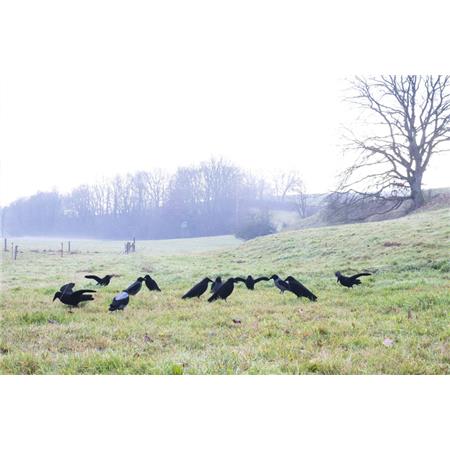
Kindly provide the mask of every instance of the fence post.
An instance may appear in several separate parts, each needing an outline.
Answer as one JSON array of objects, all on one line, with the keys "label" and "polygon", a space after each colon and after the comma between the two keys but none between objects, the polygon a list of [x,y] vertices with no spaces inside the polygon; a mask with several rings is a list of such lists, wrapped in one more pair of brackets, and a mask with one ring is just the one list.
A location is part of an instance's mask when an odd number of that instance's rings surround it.
[{"label": "fence post", "polygon": [[7,238],[4,238],[4,252],[7,252],[8,251],[7,246]]},{"label": "fence post", "polygon": [[63,249],[63,242],[61,242],[61,250],[60,248],[61,257],[63,257],[64,250]]},{"label": "fence post", "polygon": [[18,250],[18,245],[15,245],[14,252],[14,260],[18,259],[17,258]]},{"label": "fence post", "polygon": [[68,241],[68,252],[70,255],[71,251],[71,243],[72,242]]},{"label": "fence post", "polygon": [[11,253],[13,259],[14,253],[14,244],[15,243],[11,242]]}]

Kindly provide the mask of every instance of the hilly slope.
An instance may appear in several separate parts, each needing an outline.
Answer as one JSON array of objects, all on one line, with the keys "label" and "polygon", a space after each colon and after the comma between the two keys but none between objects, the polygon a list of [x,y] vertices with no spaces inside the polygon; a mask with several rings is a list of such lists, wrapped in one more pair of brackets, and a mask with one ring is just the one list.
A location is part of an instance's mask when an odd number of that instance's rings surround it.
[{"label": "hilly slope", "polygon": [[[152,252],[150,242],[133,255],[123,255],[98,240],[90,243],[91,247],[64,258],[24,248],[18,261],[4,260],[2,266],[2,282],[0,352],[0,373],[176,373],[199,374],[284,373],[367,374],[384,373],[449,374],[450,353],[449,288],[449,263],[450,212],[448,208],[408,216],[402,219],[362,224],[299,230],[256,239],[227,250],[188,254],[179,252],[179,242],[173,254],[166,247],[163,255]],[[239,284],[227,302],[206,303],[205,298],[185,301],[179,298],[195,282],[207,275],[237,276],[250,274],[257,275],[293,275],[306,284],[320,299],[316,304],[289,294],[280,295],[271,282],[258,284],[254,292]],[[74,281],[79,286],[91,286],[83,277],[86,272],[115,273],[120,275],[107,288],[99,289],[96,300],[70,314],[62,304],[50,302],[54,291],[65,282]],[[114,294],[144,272],[152,272],[164,292],[155,294],[145,290],[131,300],[127,310],[118,314],[107,314],[107,308]],[[337,284],[333,274],[337,269],[345,273],[368,270],[375,274],[353,289],[347,289]]]},{"label": "hilly slope", "polygon": [[407,272],[425,269],[440,269],[444,272],[449,271],[450,217],[450,209],[441,209],[435,211],[413,214],[400,219],[386,221],[315,228],[286,232],[249,241],[231,252],[223,253],[230,260],[239,256],[242,262],[264,266],[266,270],[275,269],[282,271],[286,268],[305,274],[332,273],[338,269],[345,271],[359,270],[363,268],[381,272],[391,271],[396,272]]}]

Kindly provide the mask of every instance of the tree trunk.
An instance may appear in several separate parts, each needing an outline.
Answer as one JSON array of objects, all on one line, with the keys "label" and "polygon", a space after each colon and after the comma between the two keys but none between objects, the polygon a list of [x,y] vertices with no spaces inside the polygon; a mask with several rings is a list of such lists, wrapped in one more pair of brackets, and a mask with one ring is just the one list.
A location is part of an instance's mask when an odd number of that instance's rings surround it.
[{"label": "tree trunk", "polygon": [[421,173],[418,174],[416,173],[413,179],[410,184],[411,190],[411,196],[413,203],[413,209],[417,209],[423,206],[425,202],[425,200],[422,188],[422,178],[423,174]]}]

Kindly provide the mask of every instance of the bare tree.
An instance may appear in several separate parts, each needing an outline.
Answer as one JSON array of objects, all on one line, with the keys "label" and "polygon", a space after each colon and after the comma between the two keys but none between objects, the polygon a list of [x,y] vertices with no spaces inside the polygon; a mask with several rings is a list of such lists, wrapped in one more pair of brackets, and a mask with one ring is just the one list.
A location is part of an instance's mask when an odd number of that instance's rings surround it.
[{"label": "bare tree", "polygon": [[357,156],[353,164],[344,172],[339,191],[346,193],[350,203],[366,202],[371,199],[379,207],[375,214],[383,213],[398,208],[407,200],[411,202],[413,210],[424,205],[423,177],[432,156],[450,149],[450,76],[395,76],[357,77],[351,82],[352,96],[348,99],[360,108],[359,123],[364,125],[359,132],[366,131],[364,136],[352,134],[346,136],[348,144],[347,149],[356,151]]},{"label": "bare tree", "polygon": [[298,214],[301,218],[306,218],[307,216],[307,197],[306,190],[305,186],[303,182],[300,182],[295,188],[293,192],[295,194],[294,198],[294,202],[296,210]]},{"label": "bare tree", "polygon": [[147,191],[147,202],[149,203],[149,207],[155,209],[161,208],[166,198],[169,181],[169,175],[164,171],[160,169],[155,169],[145,173],[145,179]]},{"label": "bare tree", "polygon": [[292,170],[287,172],[282,172],[275,175],[273,182],[275,195],[283,202],[288,194],[295,194],[299,192],[299,191],[303,192],[304,188],[303,182],[301,176],[298,171]]}]

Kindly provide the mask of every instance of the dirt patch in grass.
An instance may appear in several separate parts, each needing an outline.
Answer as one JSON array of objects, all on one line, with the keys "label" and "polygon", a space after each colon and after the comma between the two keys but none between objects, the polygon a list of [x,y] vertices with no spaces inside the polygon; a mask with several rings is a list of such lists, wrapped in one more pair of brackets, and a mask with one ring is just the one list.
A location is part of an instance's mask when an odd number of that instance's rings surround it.
[{"label": "dirt patch in grass", "polygon": [[386,247],[398,247],[402,245],[401,243],[392,241],[388,241],[384,242],[383,246]]}]

